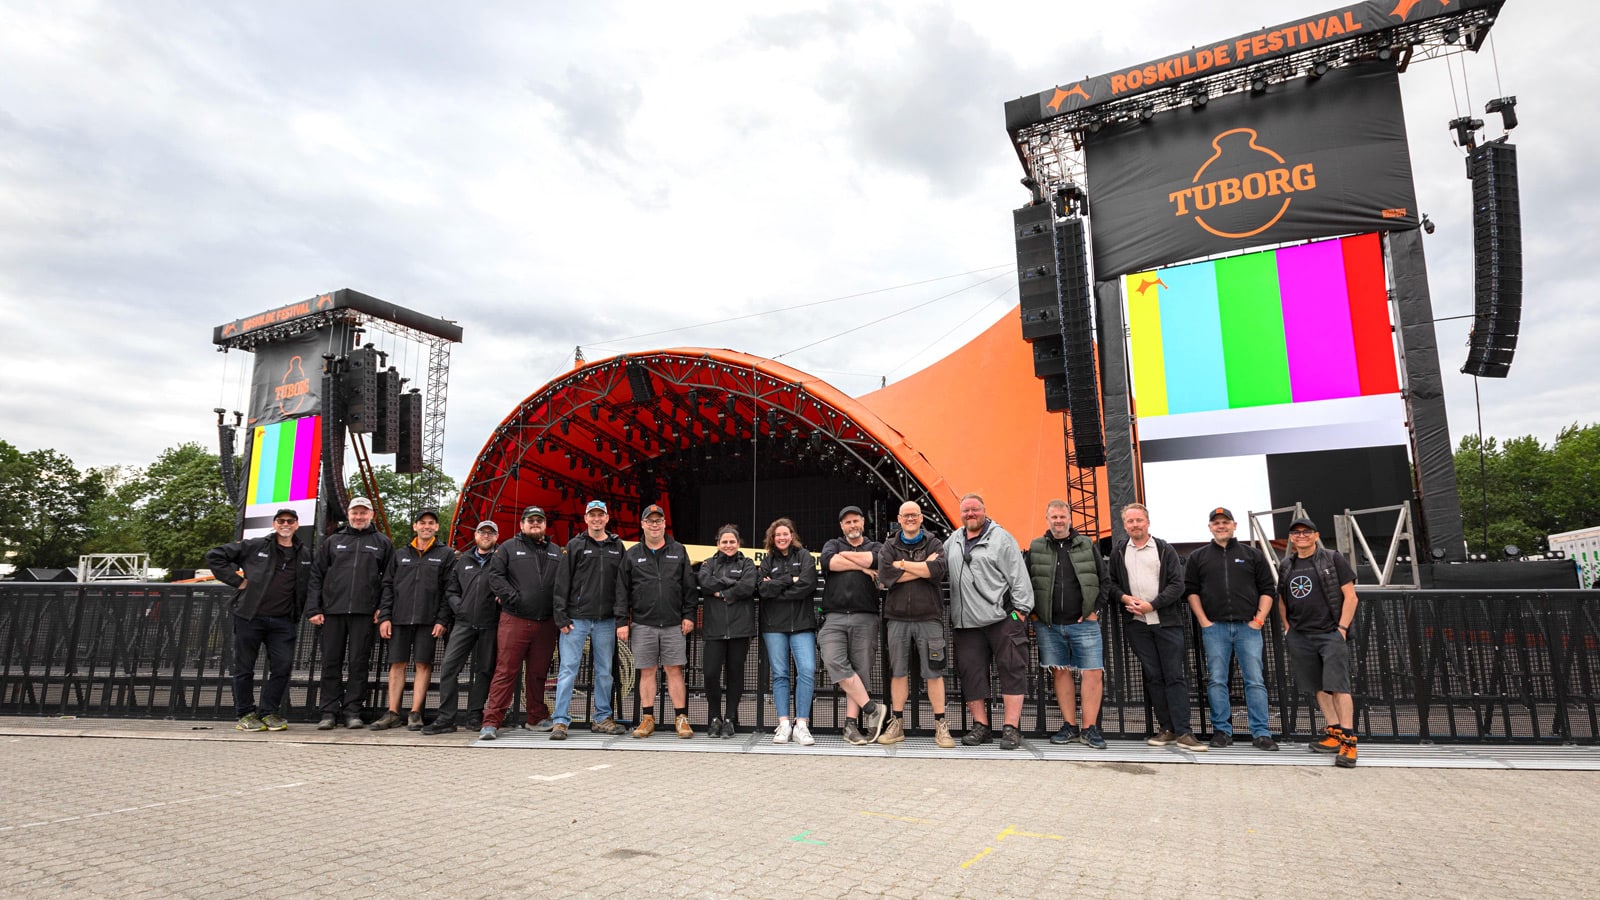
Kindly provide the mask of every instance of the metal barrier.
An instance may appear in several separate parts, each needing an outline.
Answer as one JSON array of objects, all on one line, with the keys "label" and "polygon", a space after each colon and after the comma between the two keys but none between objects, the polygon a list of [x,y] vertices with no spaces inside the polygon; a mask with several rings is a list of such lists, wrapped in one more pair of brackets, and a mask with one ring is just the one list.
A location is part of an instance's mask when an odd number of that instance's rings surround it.
[{"label": "metal barrier", "polygon": [[[1600,743],[1600,591],[1363,591],[1353,630],[1355,699],[1360,731],[1367,738],[1402,741]],[[0,714],[232,719],[232,619],[228,607],[231,590],[217,585],[0,583]],[[1122,633],[1126,617],[1115,611],[1104,622],[1106,687],[1100,720],[1107,737],[1139,738],[1153,730],[1141,670]],[[1264,642],[1273,732],[1293,737],[1310,737],[1320,728],[1311,697],[1294,691],[1283,640],[1273,628]],[[317,718],[319,661],[315,627],[303,625],[298,639],[284,716],[302,722]],[[749,655],[740,724],[764,727],[775,722],[764,652]],[[1048,674],[1031,667],[1022,727],[1033,734],[1052,731],[1061,724]],[[1208,732],[1204,658],[1190,622],[1189,651],[1193,724],[1197,732]],[[845,700],[827,681],[820,662],[812,727],[830,731],[843,725]],[[687,677],[691,696],[690,716],[697,726],[706,720],[699,641],[692,639]],[[368,716],[386,704],[387,660],[380,640],[369,671]],[[912,732],[932,730],[932,712],[914,675],[906,725]],[[948,715],[957,731],[968,724],[959,684],[952,669],[947,676]],[[591,679],[587,664],[580,672],[574,719],[585,719]],[[1245,731],[1242,683],[1233,677],[1235,731]],[[875,698],[886,697],[885,655],[874,670],[869,689]],[[618,714],[638,717],[642,701],[635,695],[622,698]],[[669,713],[664,678],[658,680],[657,715]]]}]

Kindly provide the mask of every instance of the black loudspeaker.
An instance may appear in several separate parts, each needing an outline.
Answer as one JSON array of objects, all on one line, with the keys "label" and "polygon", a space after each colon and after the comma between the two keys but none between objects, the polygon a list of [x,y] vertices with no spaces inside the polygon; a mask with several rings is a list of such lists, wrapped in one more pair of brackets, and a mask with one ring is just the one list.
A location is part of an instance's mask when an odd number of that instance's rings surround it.
[{"label": "black loudspeaker", "polygon": [[414,474],[422,471],[424,466],[422,446],[423,440],[423,406],[420,391],[413,389],[400,397],[399,408],[398,442],[395,451],[395,472],[402,474]]},{"label": "black loudspeaker", "polygon": [[1081,468],[1092,468],[1104,465],[1106,458],[1100,408],[1095,352],[1085,226],[1083,219],[1075,217],[1061,221],[1056,228],[1056,252],[1058,260],[1061,315],[1061,335],[1075,465]]},{"label": "black loudspeaker", "polygon": [[376,378],[377,418],[375,429],[371,433],[370,451],[376,454],[395,453],[399,443],[401,376],[393,367],[378,373]]},{"label": "black loudspeaker", "polygon": [[377,392],[378,352],[369,346],[351,351],[346,361],[346,365],[341,377],[343,389],[345,410],[344,423],[349,432],[368,433],[377,430],[378,403]]},{"label": "black loudspeaker", "polygon": [[653,402],[656,397],[652,381],[648,371],[642,363],[627,363],[626,370],[633,403],[646,403]]},{"label": "black loudspeaker", "polygon": [[1030,342],[1040,339],[1056,339],[1059,335],[1059,301],[1057,288],[1053,211],[1048,203],[1015,209],[1013,213],[1017,255],[1017,270],[1023,337]]},{"label": "black loudspeaker", "polygon": [[1070,407],[1068,382],[1065,376],[1051,376],[1043,379],[1045,395],[1045,403],[1047,411],[1064,413],[1069,412]]},{"label": "black loudspeaker", "polygon": [[1516,348],[1522,304],[1522,262],[1519,193],[1515,146],[1501,139],[1478,146],[1469,153],[1468,167],[1474,203],[1474,273],[1475,319],[1469,338],[1469,354],[1461,372],[1479,377],[1506,377]]},{"label": "black loudspeaker", "polygon": [[1035,377],[1041,379],[1053,376],[1065,376],[1064,359],[1064,350],[1062,341],[1058,335],[1054,338],[1042,338],[1035,340],[1032,344]]}]

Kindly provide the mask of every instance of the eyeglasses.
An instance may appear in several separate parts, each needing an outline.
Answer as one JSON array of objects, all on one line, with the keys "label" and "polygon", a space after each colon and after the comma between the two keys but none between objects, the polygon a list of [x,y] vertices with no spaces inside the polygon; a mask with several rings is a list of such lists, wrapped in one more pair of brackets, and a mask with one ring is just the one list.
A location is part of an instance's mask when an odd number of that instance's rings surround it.
[{"label": "eyeglasses", "polygon": [[296,519],[278,518],[273,521],[274,525],[283,524],[298,524]]},{"label": "eyeglasses", "polygon": [[1291,538],[1308,538],[1315,537],[1318,532],[1301,530],[1299,531],[1291,531],[1289,534]]},{"label": "eyeglasses", "polygon": [[897,518],[909,520],[918,519],[922,517],[920,513],[908,513],[906,514],[899,514]]}]

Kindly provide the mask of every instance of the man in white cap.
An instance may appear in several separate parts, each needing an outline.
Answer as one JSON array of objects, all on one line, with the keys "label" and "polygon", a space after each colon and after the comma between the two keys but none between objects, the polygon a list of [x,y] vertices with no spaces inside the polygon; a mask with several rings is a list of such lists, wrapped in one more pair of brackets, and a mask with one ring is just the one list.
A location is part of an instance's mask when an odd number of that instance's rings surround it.
[{"label": "man in white cap", "polygon": [[648,738],[656,728],[657,669],[665,668],[668,694],[674,708],[674,731],[681,740],[694,737],[687,710],[687,687],[683,670],[687,662],[687,639],[694,626],[699,592],[687,551],[680,542],[666,536],[665,510],[654,503],[643,510],[641,518],[642,540],[625,554],[620,577],[623,597],[618,610],[618,638],[629,642],[639,674],[639,697],[643,708],[640,722],[633,732],[634,738]]},{"label": "man in white cap", "polygon": [[557,693],[551,740],[565,740],[571,723],[570,706],[586,641],[591,645],[593,678],[591,732],[613,736],[626,730],[613,719],[613,668],[616,646],[617,608],[626,601],[619,577],[625,547],[618,536],[608,532],[609,514],[605,501],[594,499],[585,508],[586,530],[569,541],[555,588],[554,621],[560,630]]},{"label": "man in white cap", "polygon": [[[347,524],[323,539],[315,554],[309,583],[306,616],[311,625],[320,626],[322,660],[319,731],[334,729],[341,714],[346,728],[362,728],[361,710],[368,689],[370,662],[384,575],[394,551],[390,539],[375,529],[373,507],[368,497],[352,497],[346,509]],[[347,677],[343,677],[347,654],[349,663]]]},{"label": "man in white cap", "polygon": [[483,520],[476,527],[473,547],[459,556],[447,585],[445,613],[448,637],[439,678],[439,706],[435,719],[421,730],[423,734],[432,735],[454,732],[459,693],[458,678],[470,655],[472,663],[467,725],[471,730],[480,727],[496,661],[497,629],[500,617],[500,607],[490,586],[487,570],[498,544],[498,528],[492,520]]}]

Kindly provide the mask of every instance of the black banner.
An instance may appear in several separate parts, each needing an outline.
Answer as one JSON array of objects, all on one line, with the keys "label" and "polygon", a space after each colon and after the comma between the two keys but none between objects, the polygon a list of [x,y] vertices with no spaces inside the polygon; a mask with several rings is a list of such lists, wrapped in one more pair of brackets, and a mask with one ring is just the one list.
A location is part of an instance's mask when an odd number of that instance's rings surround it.
[{"label": "black banner", "polygon": [[323,413],[322,384],[323,353],[343,353],[343,344],[334,334],[335,326],[326,327],[262,344],[255,349],[247,425],[253,427],[272,424],[289,418]]},{"label": "black banner", "polygon": [[1013,100],[1005,104],[1007,127],[1010,132],[1054,117],[1200,77],[1208,76],[1443,16],[1484,9],[1491,15],[1497,14],[1505,0],[1370,0],[1242,35],[1223,41],[1197,44],[1194,49]]},{"label": "black banner", "polygon": [[1416,227],[1418,219],[1397,74],[1390,63],[1334,70],[1323,77],[1287,83],[1264,95],[1236,94],[1218,98],[1200,111],[1181,109],[1162,114],[1149,123],[1119,125],[1092,136],[1085,148],[1096,278],[1101,280],[1155,266],[1277,242]]}]

